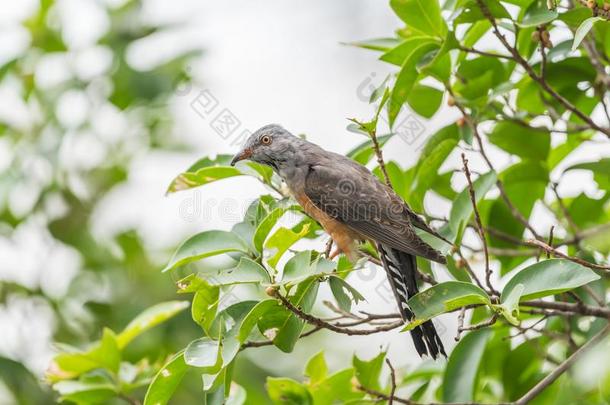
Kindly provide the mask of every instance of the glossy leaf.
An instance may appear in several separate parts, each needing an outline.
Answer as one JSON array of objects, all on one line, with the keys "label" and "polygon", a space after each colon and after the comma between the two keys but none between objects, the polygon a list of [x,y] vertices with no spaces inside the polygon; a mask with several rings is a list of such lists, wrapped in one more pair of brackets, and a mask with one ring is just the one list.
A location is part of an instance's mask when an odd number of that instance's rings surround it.
[{"label": "glossy leaf", "polygon": [[310,393],[305,386],[293,380],[285,378],[267,378],[267,390],[273,404],[280,405],[313,405],[313,399]]},{"label": "glossy leaf", "polygon": [[497,124],[494,129],[489,135],[490,142],[509,153],[528,159],[539,160],[546,160],[550,150],[551,141],[549,132],[531,129],[509,121],[504,121]]},{"label": "glossy leaf", "polygon": [[136,317],[117,337],[118,344],[121,349],[125,347],[138,336],[145,332],[175,316],[189,307],[189,303],[184,301],[172,301],[168,302],[162,303],[149,308]]},{"label": "glossy leaf", "polygon": [[381,390],[380,379],[382,370],[385,363],[385,360],[387,353],[382,351],[379,355],[368,361],[362,360],[356,356],[354,356],[352,361],[356,372],[356,377],[360,385],[369,389],[376,390]]},{"label": "glossy leaf", "polygon": [[438,0],[391,0],[390,5],[397,15],[410,27],[427,34],[433,34],[440,38],[444,38],[447,31],[447,27],[441,15],[440,8]]},{"label": "glossy leaf", "polygon": [[491,303],[487,294],[480,288],[473,284],[454,281],[450,281],[435,285],[409,299],[408,303],[415,315],[415,319],[406,326],[405,330],[410,330],[430,319],[436,316],[465,306],[479,304],[490,305]]},{"label": "glossy leaf", "polygon": [[329,276],[329,284],[332,292],[340,308],[345,311],[350,312],[353,303],[357,304],[365,299],[360,293],[343,279],[339,277],[335,276]]},{"label": "glossy leaf", "polygon": [[502,298],[503,302],[508,296],[510,296],[515,288],[520,285],[525,286],[521,295],[522,301],[556,294],[570,290],[587,284],[600,278],[594,271],[573,262],[563,259],[551,259],[536,263],[520,271],[507,283],[502,292]]},{"label": "glossy leaf", "polygon": [[216,231],[208,231],[200,233],[188,239],[177,249],[169,263],[162,272],[166,272],[195,261],[210,257],[232,252],[249,253],[248,245],[240,238],[234,234],[229,232],[214,230]]},{"label": "glossy leaf", "polygon": [[302,225],[298,231],[282,227],[277,230],[265,243],[264,247],[266,255],[270,258],[266,261],[274,268],[288,249],[298,241],[303,238],[308,234],[310,227],[308,223],[303,222]]},{"label": "glossy leaf", "polygon": [[184,359],[184,353],[182,352],[175,356],[156,374],[148,388],[144,402],[144,405],[166,405],[170,400],[178,388],[188,370],[188,367]]},{"label": "glossy leaf", "polygon": [[205,167],[200,169],[195,172],[186,172],[179,175],[174,179],[168,188],[167,192],[168,194],[193,188],[208,184],[216,181],[232,177],[244,175],[238,168],[227,166],[214,166],[212,167]]},{"label": "glossy leaf", "polygon": [[604,20],[604,17],[590,17],[581,23],[574,34],[574,38],[571,50],[574,51],[578,48],[581,43],[586,36],[593,27],[596,22]]},{"label": "glossy leaf", "polygon": [[316,384],[322,382],[327,376],[328,371],[328,367],[323,352],[320,352],[309,360],[306,366],[305,370],[305,374],[310,380],[310,384]]},{"label": "glossy leaf", "polygon": [[462,338],[451,354],[447,364],[442,387],[442,397],[444,402],[451,403],[469,403],[474,401],[475,386],[486,343],[491,336],[492,332],[486,329],[482,330],[471,332]]}]

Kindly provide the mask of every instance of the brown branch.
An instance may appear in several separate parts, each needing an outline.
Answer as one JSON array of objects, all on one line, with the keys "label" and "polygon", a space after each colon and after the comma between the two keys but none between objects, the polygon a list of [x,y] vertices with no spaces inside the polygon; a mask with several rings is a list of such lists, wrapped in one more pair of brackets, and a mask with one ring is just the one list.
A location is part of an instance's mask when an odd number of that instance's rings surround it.
[{"label": "brown branch", "polygon": [[292,304],[287,298],[277,292],[275,297],[279,299],[286,308],[298,317],[308,323],[316,327],[327,329],[336,333],[343,334],[350,336],[361,336],[390,331],[398,328],[404,326],[404,322],[401,320],[381,325],[374,328],[362,330],[363,329],[353,329],[340,327],[304,312],[300,309]]},{"label": "brown branch", "polygon": [[460,50],[468,53],[472,53],[495,58],[499,58],[511,60],[514,60],[512,56],[510,55],[506,55],[489,52],[478,50],[474,48],[461,45],[458,45],[458,49],[460,49]]},{"label": "brown branch", "polygon": [[520,303],[521,306],[561,312],[565,314],[597,317],[599,318],[610,319],[610,310],[606,307],[598,307],[587,305],[578,304],[562,302],[540,301],[525,301]]},{"label": "brown branch", "polygon": [[462,307],[458,316],[458,322],[457,333],[455,339],[456,342],[459,342],[464,326],[466,312],[466,308],[464,306],[463,309]]},{"label": "brown branch", "polygon": [[547,81],[536,73],[533,68],[521,55],[516,48],[511,45],[500,31],[495,19],[487,6],[483,0],[476,0],[479,7],[486,18],[490,21],[494,35],[499,39],[502,44],[509,52],[517,63],[522,66],[531,79],[538,83],[542,89],[566,108],[573,113],[592,128],[610,137],[610,128],[604,128],[595,123],[589,116],[580,110],[568,100],[552,88]]},{"label": "brown branch", "polygon": [[467,272],[471,278],[473,280],[474,280],[478,287],[479,287],[483,290],[485,290],[485,288],[474,271],[471,267],[469,262],[466,259],[459,248],[456,251],[461,261],[460,265],[461,264],[463,266],[458,266],[458,269],[459,268],[463,267]]},{"label": "brown branch", "polygon": [[[241,350],[244,350],[250,348],[258,348],[271,346],[275,345],[273,341],[249,341],[251,342],[247,342],[242,345]],[[312,335],[324,329],[320,327],[316,327],[311,330],[300,335],[299,339],[303,339],[304,338]]]},{"label": "brown branch", "polygon": [[610,332],[610,326],[606,326],[605,328],[589,341],[574,353],[541,381],[533,388],[516,402],[515,405],[526,405],[541,394],[542,392],[552,384],[562,375],[577,361],[586,353],[604,339]]},{"label": "brown branch", "polygon": [[530,239],[528,242],[531,246],[536,246],[553,255],[573,262],[586,267],[596,270],[600,270],[606,272],[610,272],[610,265],[601,265],[589,262],[579,258],[570,256],[565,254],[543,242],[539,240]]},{"label": "brown branch", "polygon": [[[552,225],[549,232],[548,245],[551,246],[553,245],[554,231],[555,227],[553,226]],[[551,258],[551,254],[548,250],[547,252],[547,259],[549,259]]]},{"label": "brown branch", "polygon": [[372,129],[374,130],[369,131],[369,135],[373,144],[373,149],[374,149],[378,164],[383,175],[385,181],[388,187],[393,188],[385,163],[382,151],[377,138],[376,130]]},{"label": "brown branch", "polygon": [[574,234],[576,238],[579,233],[580,229],[579,228],[573,219],[563,200],[559,194],[558,189],[558,184],[552,182],[551,187],[554,193],[557,200],[559,206],[565,218],[569,225],[572,229],[573,234]]},{"label": "brown branch", "polygon": [[490,266],[488,246],[482,223],[476,201],[475,192],[471,177],[470,171],[468,167],[468,161],[464,153],[462,153],[463,168],[468,184],[470,198],[473,209],[478,232],[482,242],[485,258],[485,272],[486,276],[485,279],[488,289],[494,294],[498,296],[500,295],[493,286],[491,281],[492,271]]},{"label": "brown branch", "polygon": [[386,358],[386,362],[390,370],[391,384],[391,388],[390,397],[388,401],[388,405],[393,405],[394,402],[397,385],[396,384],[396,373],[394,368],[391,362],[388,358]]}]

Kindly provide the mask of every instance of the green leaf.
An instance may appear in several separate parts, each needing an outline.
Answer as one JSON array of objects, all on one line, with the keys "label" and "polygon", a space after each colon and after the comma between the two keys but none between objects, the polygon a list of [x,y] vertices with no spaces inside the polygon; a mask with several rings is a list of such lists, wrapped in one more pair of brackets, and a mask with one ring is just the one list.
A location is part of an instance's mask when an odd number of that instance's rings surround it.
[{"label": "green leaf", "polygon": [[574,35],[574,39],[571,50],[574,51],[578,48],[580,44],[588,33],[593,27],[595,23],[605,19],[602,17],[598,16],[596,17],[592,17],[588,18],[580,24],[576,31]]},{"label": "green leaf", "polygon": [[[280,322],[277,334],[273,340],[276,347],[286,353],[292,352],[305,327],[305,323],[293,313],[286,310],[287,316]],[[291,303],[306,313],[310,312],[315,302],[320,284],[315,280],[311,279],[298,285],[297,291],[294,296],[289,298]]]},{"label": "green leaf", "polygon": [[399,44],[399,39],[393,38],[379,38],[361,41],[346,43],[345,45],[353,46],[371,50],[380,51],[387,51],[393,48]]},{"label": "green leaf", "polygon": [[459,141],[459,136],[456,125],[453,124],[440,129],[428,139],[415,167],[415,171],[414,178],[411,184],[410,191],[406,196],[409,203],[416,211],[423,211],[423,202],[425,195],[430,189],[430,185],[434,184],[439,175],[439,169],[453,150]]},{"label": "green leaf", "polygon": [[306,366],[305,370],[305,374],[310,380],[310,384],[316,384],[322,382],[327,377],[328,369],[323,352],[320,352],[309,360]]},{"label": "green leaf", "polygon": [[546,160],[549,154],[551,141],[549,132],[531,129],[509,121],[502,121],[497,124],[489,137],[490,142],[509,153],[519,156],[526,159],[541,160]]},{"label": "green leaf", "polygon": [[281,284],[297,284],[308,278],[317,276],[321,274],[330,274],[336,267],[335,263],[322,257],[316,258],[313,262],[311,261],[312,251],[303,251],[292,257],[285,265],[281,281]]},{"label": "green leaf", "polygon": [[366,299],[355,289],[343,279],[339,277],[335,276],[329,276],[329,284],[332,292],[340,308],[345,311],[350,312],[352,302],[357,303]]},{"label": "green leaf", "polygon": [[[455,24],[471,23],[486,19],[476,1],[472,0],[464,3],[464,8],[455,20]],[[499,1],[495,0],[485,0],[485,3],[491,14],[493,16],[497,19],[505,18],[510,19],[510,15],[507,10],[503,7]]]},{"label": "green leaf", "polygon": [[556,294],[574,289],[587,284],[600,278],[595,272],[585,267],[570,261],[563,259],[551,259],[536,263],[520,271],[507,283],[502,292],[502,301],[509,297],[517,286],[522,285],[525,287],[520,298],[523,300],[533,299]]},{"label": "green leaf", "polygon": [[229,166],[213,166],[211,167],[205,167],[193,172],[186,172],[179,175],[171,182],[167,190],[167,194],[185,190],[201,186],[223,179],[243,175],[243,173],[237,168]]},{"label": "green leaf", "polygon": [[512,290],[510,294],[505,298],[499,307],[501,313],[511,324],[515,325],[519,325],[519,303],[525,289],[524,285],[518,283]]},{"label": "green leaf", "polygon": [[169,361],[156,375],[148,388],[144,402],[144,405],[166,405],[174,394],[189,369],[184,359],[184,353],[180,352]]},{"label": "green leaf", "polygon": [[53,366],[47,376],[52,381],[76,378],[90,371],[97,369],[106,369],[113,373],[118,373],[121,360],[121,355],[119,343],[115,334],[109,329],[104,329],[103,335],[101,341],[93,345],[91,349],[81,352],[73,352],[61,353],[53,359]]},{"label": "green leaf", "polygon": [[205,280],[212,286],[224,286],[242,284],[267,284],[271,282],[270,276],[262,266],[256,262],[243,256],[236,267],[229,269],[223,269],[208,271],[200,271],[196,277]]},{"label": "green leaf", "polygon": [[284,227],[280,228],[270,237],[267,240],[264,247],[265,251],[269,254],[269,258],[267,261],[271,267],[275,267],[288,249],[298,241],[308,234],[310,227],[308,223],[303,222],[300,231],[295,231]]},{"label": "green leaf", "polygon": [[102,404],[107,402],[117,395],[116,388],[111,384],[103,382],[66,381],[62,381],[52,386],[61,396],[60,401],[68,401],[80,404]]},{"label": "green leaf", "polygon": [[163,271],[166,272],[195,261],[209,257],[232,252],[249,253],[248,245],[240,238],[231,232],[214,230],[200,233],[188,239],[177,249],[169,263]]},{"label": "green leaf", "polygon": [[442,388],[442,397],[444,402],[451,403],[469,403],[474,401],[475,386],[478,372],[486,345],[492,333],[491,330],[484,329],[472,332],[463,337],[451,354],[446,367]]},{"label": "green leaf", "polygon": [[193,298],[191,310],[191,313],[193,321],[201,326],[203,330],[209,333],[216,316],[220,299],[220,288],[211,286],[206,282],[202,280],[202,287],[198,290]]},{"label": "green leaf", "polygon": [[451,281],[438,284],[424,291],[417,294],[408,301],[409,306],[415,314],[415,318],[406,326],[404,330],[411,330],[420,325],[426,321],[444,313],[470,305],[481,304],[490,305],[491,301],[485,291],[473,284],[455,281]]},{"label": "green leaf", "polygon": [[246,389],[239,385],[232,383],[231,386],[231,392],[224,405],[245,405],[247,400],[247,393]]},{"label": "green leaf", "polygon": [[[473,214],[473,208],[470,196],[470,190],[466,186],[458,195],[453,202],[450,213],[450,219],[448,224],[441,229],[441,233],[451,241],[455,241],[457,237],[461,234]],[[482,175],[473,182],[473,187],[475,194],[475,199],[478,204],[497,181],[497,177],[496,173],[492,171]]]},{"label": "green leaf", "polygon": [[192,342],[188,345],[184,353],[184,360],[187,365],[200,368],[212,369],[219,365],[221,358],[220,350],[221,348],[219,341],[218,341],[206,337],[199,339]]},{"label": "green leaf", "polygon": [[440,38],[444,38],[447,31],[447,27],[444,20],[441,15],[440,8],[438,0],[391,0],[390,5],[399,18],[405,22],[410,27],[427,34],[433,34]]},{"label": "green leaf", "polygon": [[128,326],[119,334],[117,339],[119,347],[123,349],[132,341],[141,334],[170,319],[189,307],[189,303],[184,301],[172,301],[168,302],[162,303],[149,308],[144,311],[128,324]]},{"label": "green leaf", "polygon": [[550,10],[545,7],[537,7],[532,10],[527,12],[522,21],[518,25],[524,28],[529,27],[535,27],[541,25],[547,24],[551,22],[556,19],[560,15],[554,10]]},{"label": "green leaf", "polygon": [[253,239],[254,247],[258,252],[262,252],[264,245],[264,243],[272,229],[286,212],[291,211],[298,211],[301,209],[299,207],[294,205],[289,207],[279,207],[275,209],[264,218],[260,223],[257,228]]},{"label": "green leaf", "polygon": [[434,88],[419,84],[415,84],[407,98],[407,102],[412,109],[418,114],[426,118],[430,118],[439,110],[443,96],[443,92]]},{"label": "green leaf", "polygon": [[291,258],[284,267],[282,278],[282,282],[287,283],[300,278],[308,275],[311,267],[311,251],[304,251],[298,253]]},{"label": "green leaf", "polygon": [[305,386],[293,380],[285,378],[267,378],[267,390],[273,404],[278,405],[313,405],[313,399],[311,394]]},{"label": "green leaf", "polygon": [[269,299],[260,302],[250,311],[243,321],[240,327],[238,338],[241,343],[245,343],[261,318],[273,310],[281,309],[276,299]]},{"label": "green leaf", "polygon": [[315,405],[333,405],[339,403],[349,404],[353,405],[360,404],[365,404],[369,402],[357,402],[364,397],[364,393],[356,388],[353,383],[354,375],[354,369],[350,368],[338,372],[322,381],[315,384],[310,384],[308,388],[313,396]]},{"label": "green leaf", "polygon": [[610,158],[604,158],[597,161],[581,163],[570,166],[565,171],[575,170],[579,169],[584,170],[589,170],[593,172],[597,175],[604,176],[608,177],[610,180]]},{"label": "green leaf", "polygon": [[353,357],[353,365],[356,371],[356,377],[360,385],[366,388],[374,390],[381,390],[380,379],[381,373],[387,352],[382,352],[374,358],[368,361],[361,360],[356,356]]},{"label": "green leaf", "polygon": [[379,59],[386,62],[399,66],[402,66],[407,59],[413,52],[416,49],[420,46],[427,43],[439,44],[439,40],[433,37],[415,35],[408,38],[395,47],[381,55]]},{"label": "green leaf", "polygon": [[[373,147],[373,142],[369,140],[359,145],[347,154],[348,157],[363,165],[368,164],[375,154]],[[390,134],[388,135],[383,135],[378,137],[378,143],[382,148],[395,134]]]},{"label": "green leaf", "polygon": [[434,43],[424,43],[415,48],[404,62],[398,75],[391,93],[388,108],[388,114],[390,125],[391,127],[399,113],[402,106],[406,101],[414,85],[419,74],[417,70],[417,65],[422,56],[434,49],[439,47],[439,45]]}]

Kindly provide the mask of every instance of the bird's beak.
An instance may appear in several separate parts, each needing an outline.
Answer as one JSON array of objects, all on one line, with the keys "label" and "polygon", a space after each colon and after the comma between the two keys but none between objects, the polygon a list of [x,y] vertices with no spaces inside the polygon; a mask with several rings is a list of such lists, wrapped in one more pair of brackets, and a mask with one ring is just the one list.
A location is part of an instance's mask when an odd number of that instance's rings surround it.
[{"label": "bird's beak", "polygon": [[250,148],[246,148],[235,155],[230,164],[232,166],[234,166],[240,161],[248,159],[252,156],[252,151]]}]

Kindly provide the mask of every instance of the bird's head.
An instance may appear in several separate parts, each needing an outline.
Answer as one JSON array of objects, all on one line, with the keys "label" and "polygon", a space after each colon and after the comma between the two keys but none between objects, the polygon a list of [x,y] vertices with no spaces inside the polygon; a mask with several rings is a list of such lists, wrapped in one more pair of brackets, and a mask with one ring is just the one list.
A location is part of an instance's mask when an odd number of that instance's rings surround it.
[{"label": "bird's head", "polygon": [[296,150],[301,140],[277,124],[272,124],[262,127],[251,135],[246,142],[242,150],[236,154],[231,163],[232,167],[238,162],[244,160],[248,160],[273,167],[277,169],[285,162],[289,159]]}]

